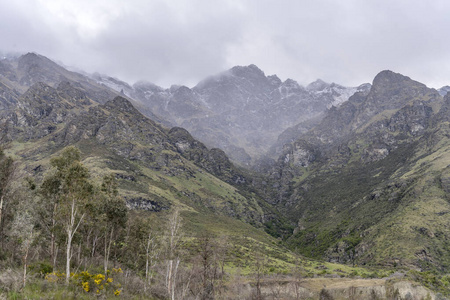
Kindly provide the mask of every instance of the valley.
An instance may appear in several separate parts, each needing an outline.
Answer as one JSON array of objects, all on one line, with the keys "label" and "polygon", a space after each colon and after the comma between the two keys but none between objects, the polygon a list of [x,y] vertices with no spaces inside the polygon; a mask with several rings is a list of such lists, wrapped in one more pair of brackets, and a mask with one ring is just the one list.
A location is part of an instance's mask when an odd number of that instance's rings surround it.
[{"label": "valley", "polygon": [[[70,71],[39,54],[29,53],[18,57],[0,60],[0,183],[1,251],[0,256],[2,295],[13,299],[43,297],[59,299],[74,297],[80,299],[125,297],[132,299],[238,299],[263,299],[444,299],[450,295],[449,167],[450,155],[450,96],[395,72],[382,70],[370,84],[348,87],[318,80],[303,88],[293,79],[282,81],[275,75],[267,76],[255,65],[239,66],[205,79],[192,88],[176,86],[165,89],[144,81],[131,85],[101,74],[87,75]],[[20,233],[16,232],[19,216],[32,221]],[[66,224],[72,215],[72,227]]]}]

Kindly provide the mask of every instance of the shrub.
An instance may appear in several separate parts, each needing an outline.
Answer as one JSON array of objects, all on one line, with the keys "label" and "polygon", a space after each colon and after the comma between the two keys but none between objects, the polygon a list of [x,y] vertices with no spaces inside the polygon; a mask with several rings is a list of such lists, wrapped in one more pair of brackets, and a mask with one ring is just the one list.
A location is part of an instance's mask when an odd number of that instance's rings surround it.
[{"label": "shrub", "polygon": [[29,266],[29,269],[34,272],[39,274],[44,277],[48,274],[52,273],[53,272],[53,268],[52,265],[46,262],[37,262]]}]

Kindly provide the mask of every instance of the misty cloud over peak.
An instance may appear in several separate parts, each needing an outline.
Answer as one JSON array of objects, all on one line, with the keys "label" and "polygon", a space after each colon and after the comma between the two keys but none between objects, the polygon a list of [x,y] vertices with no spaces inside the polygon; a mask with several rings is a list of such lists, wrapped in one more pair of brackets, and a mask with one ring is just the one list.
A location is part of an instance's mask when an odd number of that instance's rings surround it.
[{"label": "misty cloud over peak", "polygon": [[450,27],[450,3],[439,1],[427,3],[416,1],[325,1],[258,1],[254,0],[213,2],[191,1],[98,0],[92,1],[18,0],[0,2],[0,34],[2,38],[1,53],[24,53],[35,51],[64,64],[92,73],[97,72],[115,77],[130,83],[145,80],[166,88],[174,83],[191,87],[210,74],[216,74],[237,65],[247,66],[253,63],[270,74],[277,74],[281,79],[294,78],[303,86],[319,78],[327,82],[338,82],[350,87],[368,81],[382,69],[392,69],[411,76],[433,87],[448,85],[450,81],[450,65],[449,40],[445,38]]}]

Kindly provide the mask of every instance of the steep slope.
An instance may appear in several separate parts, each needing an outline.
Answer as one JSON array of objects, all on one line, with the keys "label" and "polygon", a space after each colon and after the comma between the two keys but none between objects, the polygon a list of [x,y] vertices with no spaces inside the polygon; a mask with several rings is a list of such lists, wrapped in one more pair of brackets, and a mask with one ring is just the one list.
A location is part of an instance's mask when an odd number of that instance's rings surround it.
[{"label": "steep slope", "polygon": [[22,93],[36,83],[41,82],[53,87],[56,87],[59,83],[68,81],[84,90],[88,96],[98,102],[103,103],[118,94],[111,90],[106,89],[99,85],[94,81],[83,75],[75,72],[70,71],[47,58],[41,55],[33,53],[28,53],[17,58],[11,59],[2,59],[0,65],[0,81],[8,85]]},{"label": "steep slope", "polygon": [[[357,90],[368,90],[367,84],[357,88],[346,88],[336,84],[328,84],[323,82],[324,86],[320,88],[313,88],[314,84],[306,89],[293,80],[289,79],[283,82],[275,75],[267,76],[255,65],[244,66],[237,66],[227,71],[205,79],[191,89],[183,86],[173,86],[169,89],[164,89],[149,83],[138,83],[134,85],[130,95],[149,106],[151,110],[169,120],[175,125],[186,128],[197,138],[209,146],[223,149],[232,159],[244,165],[254,164],[258,158],[265,156],[271,145],[275,144],[279,134],[290,127],[313,118],[320,119],[325,110],[334,105],[339,105]],[[268,154],[274,157],[279,153],[272,151]]]},{"label": "steep slope", "polygon": [[445,216],[450,207],[441,178],[445,178],[447,165],[445,161],[450,155],[447,148],[448,139],[446,135],[447,97],[444,103],[438,92],[408,78],[390,71],[383,71],[375,77],[370,93],[357,93],[338,108],[331,109],[319,125],[285,148],[284,153],[279,160],[277,168],[272,171],[272,178],[281,182],[280,188],[270,198],[299,225],[289,242],[306,255],[325,258],[331,261],[389,265],[407,265],[426,269],[431,268],[445,269],[450,263],[447,228],[450,224]]},{"label": "steep slope", "polygon": [[[116,160],[145,166],[150,173],[158,171],[162,174],[138,184],[138,179],[128,183],[142,191],[146,185],[154,181],[163,181],[166,188],[169,181],[175,186],[159,207],[169,207],[170,203],[180,203],[188,200],[203,208],[208,207],[210,213],[216,212],[215,204],[219,203],[223,214],[232,216],[260,226],[278,214],[256,195],[247,176],[240,170],[236,169],[222,150],[214,148],[210,150],[196,140],[183,128],[175,128],[169,130],[146,118],[131,104],[131,100],[120,97],[104,102],[103,98],[95,98],[99,95],[116,95],[109,87],[100,85],[83,75],[68,71],[44,57],[30,53],[18,58],[1,60],[0,92],[1,98],[1,123],[5,123],[9,139],[21,153],[13,154],[25,161],[32,160],[37,161],[33,168],[27,167],[26,172],[36,169],[36,175],[40,177],[48,159],[63,147],[74,144],[85,148],[86,155],[91,152],[90,147],[100,152],[99,162],[103,160],[101,153],[112,153]],[[157,195],[137,197],[146,201]],[[187,192],[180,192],[186,185],[192,189]],[[126,174],[118,173],[118,178],[129,178]],[[124,83],[108,78],[118,86]],[[173,178],[182,178],[181,182],[173,183]],[[182,97],[183,89],[179,88],[179,94],[173,93]],[[149,110],[141,106],[136,106],[142,111]],[[130,178],[137,178],[134,174]]]},{"label": "steep slope", "polygon": [[[103,77],[95,73],[92,78],[83,74],[71,71],[47,58],[44,56],[34,53],[28,53],[22,56],[11,58],[5,58],[0,61],[0,84],[4,93],[7,88],[17,95],[23,94],[31,87],[37,83],[43,83],[51,87],[55,88],[62,83],[68,83],[80,90],[93,101],[99,103],[103,103],[119,95],[126,97],[130,96],[130,86],[123,82],[114,79],[110,77]],[[148,117],[158,122],[167,125],[171,124],[155,115],[148,107],[144,106],[132,99],[128,98],[138,109]],[[4,105],[4,97],[11,99],[11,92],[9,92],[0,98],[0,105]]]},{"label": "steep slope", "polygon": [[[78,145],[102,174],[114,169],[124,186],[130,187],[122,190],[124,197],[128,197],[131,205],[143,205],[137,202],[151,203],[157,207],[168,207],[172,205],[180,205],[210,210],[220,214],[229,215],[260,226],[264,220],[264,213],[255,197],[246,198],[234,187],[218,178],[234,184],[245,184],[245,177],[236,170],[222,151],[215,149],[209,150],[202,144],[196,141],[184,130],[175,128],[169,131],[145,117],[125,98],[117,97],[100,106],[87,97],[84,93],[68,84],[60,84],[57,89],[38,82],[18,99],[18,104],[10,113],[7,121],[9,125],[9,137],[20,151],[13,154],[20,157],[28,164],[30,160],[37,162],[27,166],[27,170],[36,170],[41,173],[49,156],[69,145]],[[146,186],[151,183],[155,185],[150,192]]]},{"label": "steep slope", "polygon": [[[1,105],[6,106],[6,98],[11,99],[13,92],[21,94],[40,81],[51,87],[56,87],[62,82],[69,82],[82,91],[95,102],[104,103],[118,95],[128,98],[138,110],[154,120],[167,126],[177,126],[185,128],[209,147],[221,148],[235,161],[243,165],[256,164],[259,157],[269,156],[273,158],[278,156],[284,142],[291,140],[292,136],[309,128],[310,121],[319,120],[323,117],[323,112],[328,108],[339,105],[356,91],[367,90],[369,86],[363,85],[357,88],[348,88],[335,84],[330,84],[320,81],[305,88],[290,79],[283,82],[275,75],[267,76],[260,69],[253,65],[245,67],[235,67],[218,75],[207,78],[191,89],[184,86],[173,86],[167,90],[150,83],[140,82],[132,86],[124,82],[106,75],[94,74],[90,76],[70,71],[45,57],[34,53],[30,53],[16,58],[1,59],[0,64],[0,83],[6,87],[1,90],[12,90],[1,98]],[[280,133],[293,126],[294,130],[288,130],[277,143]]]},{"label": "steep slope", "polygon": [[11,108],[15,106],[17,102],[17,98],[21,95],[18,92],[12,89],[8,86],[0,82],[0,111],[3,111]]}]

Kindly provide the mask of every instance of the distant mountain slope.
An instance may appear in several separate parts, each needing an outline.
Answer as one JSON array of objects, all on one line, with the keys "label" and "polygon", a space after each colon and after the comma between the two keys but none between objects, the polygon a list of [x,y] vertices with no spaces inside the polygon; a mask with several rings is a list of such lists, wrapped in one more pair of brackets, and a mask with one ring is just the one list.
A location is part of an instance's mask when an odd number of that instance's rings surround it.
[{"label": "distant mountain slope", "polygon": [[[190,135],[185,129],[177,128],[169,129],[143,116],[138,110],[145,112],[149,110],[130,98],[126,99],[125,91],[119,97],[114,90],[81,74],[69,71],[40,55],[30,53],[20,57],[1,61],[3,73],[0,74],[0,108],[1,125],[6,122],[8,137],[20,150],[20,154],[14,153],[28,164],[29,160],[41,162],[33,167],[42,172],[44,162],[56,152],[68,145],[77,145],[85,150],[84,153],[89,156],[92,151],[98,151],[98,161],[104,161],[103,153],[122,161],[131,169],[130,163],[148,169],[147,173],[162,173],[157,176],[152,175],[151,181],[165,181],[164,186],[173,181],[162,177],[177,178],[177,187],[172,189],[169,196],[157,199],[166,199],[158,206],[167,207],[172,204],[187,201],[216,212],[215,204],[223,203],[221,210],[224,215],[229,215],[259,226],[278,214],[263,201],[252,191],[251,180],[247,180],[242,171],[235,168],[223,151],[217,148],[209,149]],[[134,187],[147,185],[148,178],[141,184],[136,178],[133,182]],[[126,168],[116,176],[127,178]],[[185,191],[185,184],[193,188],[189,192]],[[141,196],[142,199],[152,199],[152,196]],[[160,119],[150,112],[154,120]],[[247,200],[251,202],[251,208],[246,204]],[[236,196],[237,188],[242,195]],[[133,193],[133,188],[124,194]],[[118,81],[113,81],[118,85],[123,84]],[[215,192],[208,192],[211,187]],[[210,187],[205,189],[203,183]]]},{"label": "distant mountain slope", "polygon": [[[146,105],[157,114],[169,120],[172,124],[186,128],[196,137],[211,147],[217,147],[222,149],[234,160],[245,165],[253,164],[257,158],[264,156],[284,130],[301,122],[320,117],[327,109],[334,105],[338,105],[347,100],[350,95],[359,90],[367,90],[371,85],[363,85],[357,88],[346,88],[336,84],[328,84],[323,82],[324,87],[318,88],[304,88],[293,80],[289,79],[283,82],[275,75],[267,76],[255,64],[244,67],[238,66],[227,71],[205,79],[191,89],[184,86],[173,86],[169,89],[164,89],[149,83],[136,83],[131,90],[124,84],[117,86],[131,97],[140,101]],[[104,84],[111,84],[111,79],[103,78]]]},{"label": "distant mountain slope", "polygon": [[80,87],[92,98],[99,102],[103,103],[117,94],[110,90],[106,90],[100,86],[94,81],[85,76],[75,72],[71,72],[47,58],[41,55],[33,53],[29,53],[14,59],[4,59],[0,61],[0,71],[2,75],[0,78],[2,82],[21,92],[25,92],[30,87],[34,84],[40,82],[45,83],[50,86],[55,86],[64,81],[75,83]]},{"label": "distant mountain slope", "polygon": [[[329,84],[319,80],[305,88],[290,79],[283,82],[275,75],[267,76],[255,64],[244,67],[238,66],[217,75],[205,79],[192,89],[182,86],[173,86],[167,90],[150,83],[140,82],[131,86],[125,82],[105,75],[97,74],[90,76],[70,71],[41,55],[32,52],[17,58],[0,60],[0,83],[12,90],[23,93],[34,84],[40,82],[56,88],[60,82],[68,82],[80,89],[93,101],[103,103],[119,95],[126,97],[143,113],[152,119],[166,125],[183,127],[208,146],[222,149],[235,161],[245,165],[255,164],[257,159],[266,155],[275,157],[286,139],[282,139],[277,143],[278,136],[285,130],[293,126],[299,130],[303,130],[302,124],[312,119],[319,119],[328,108],[339,105],[347,100],[354,92],[368,89],[369,85],[363,85],[357,88],[348,88],[335,84]],[[6,95],[0,101],[0,105],[7,105],[4,99]],[[267,152],[273,144],[276,151]]]},{"label": "distant mountain slope", "polygon": [[[235,186],[242,186],[244,191],[250,187],[245,176],[232,165],[225,154],[219,149],[208,149],[201,143],[195,140],[186,130],[179,128],[167,129],[145,117],[126,99],[119,96],[101,105],[89,98],[84,91],[66,82],[60,83],[56,89],[40,82],[35,84],[16,99],[16,105],[4,111],[2,121],[7,123],[9,139],[14,145],[10,151],[14,156],[19,157],[25,172],[38,176],[48,167],[45,162],[50,157],[66,146],[77,145],[100,175],[112,170],[121,181],[123,196],[129,200],[129,205],[144,205],[150,203],[157,208],[168,207],[172,205],[185,205],[236,218],[260,226],[265,222],[265,211],[273,215],[268,207],[260,207],[265,204],[255,196],[243,196]],[[144,187],[148,184],[155,184],[154,190]]]},{"label": "distant mountain slope", "polygon": [[371,90],[367,93],[357,93],[339,107],[330,110],[320,124],[286,147],[278,162],[278,167],[272,170],[272,179],[279,183],[277,191],[269,197],[275,205],[299,224],[289,242],[306,255],[324,258],[332,261],[375,264],[413,266],[425,269],[431,268],[446,269],[450,263],[449,233],[450,219],[445,217],[450,208],[446,193],[447,162],[450,158],[448,134],[448,96],[443,100],[437,91],[409,78],[390,71],[383,71],[375,77]]},{"label": "distant mountain slope", "polygon": [[[104,85],[99,83],[95,80],[83,74],[67,70],[66,68],[41,55],[33,53],[28,53],[16,58],[7,58],[0,60],[0,85],[3,85],[2,90],[6,91],[8,89],[17,95],[25,93],[31,87],[37,83],[42,83],[55,88],[63,82],[69,83],[73,86],[80,90],[89,98],[98,103],[104,103],[113,98],[119,95],[126,96],[115,90],[109,85]],[[162,119],[155,115],[147,108],[141,105],[137,102],[129,98],[139,110],[149,117],[161,123],[166,123]],[[9,95],[0,96],[0,105],[5,102],[1,99],[8,96],[11,100],[11,95],[9,91]]]}]

